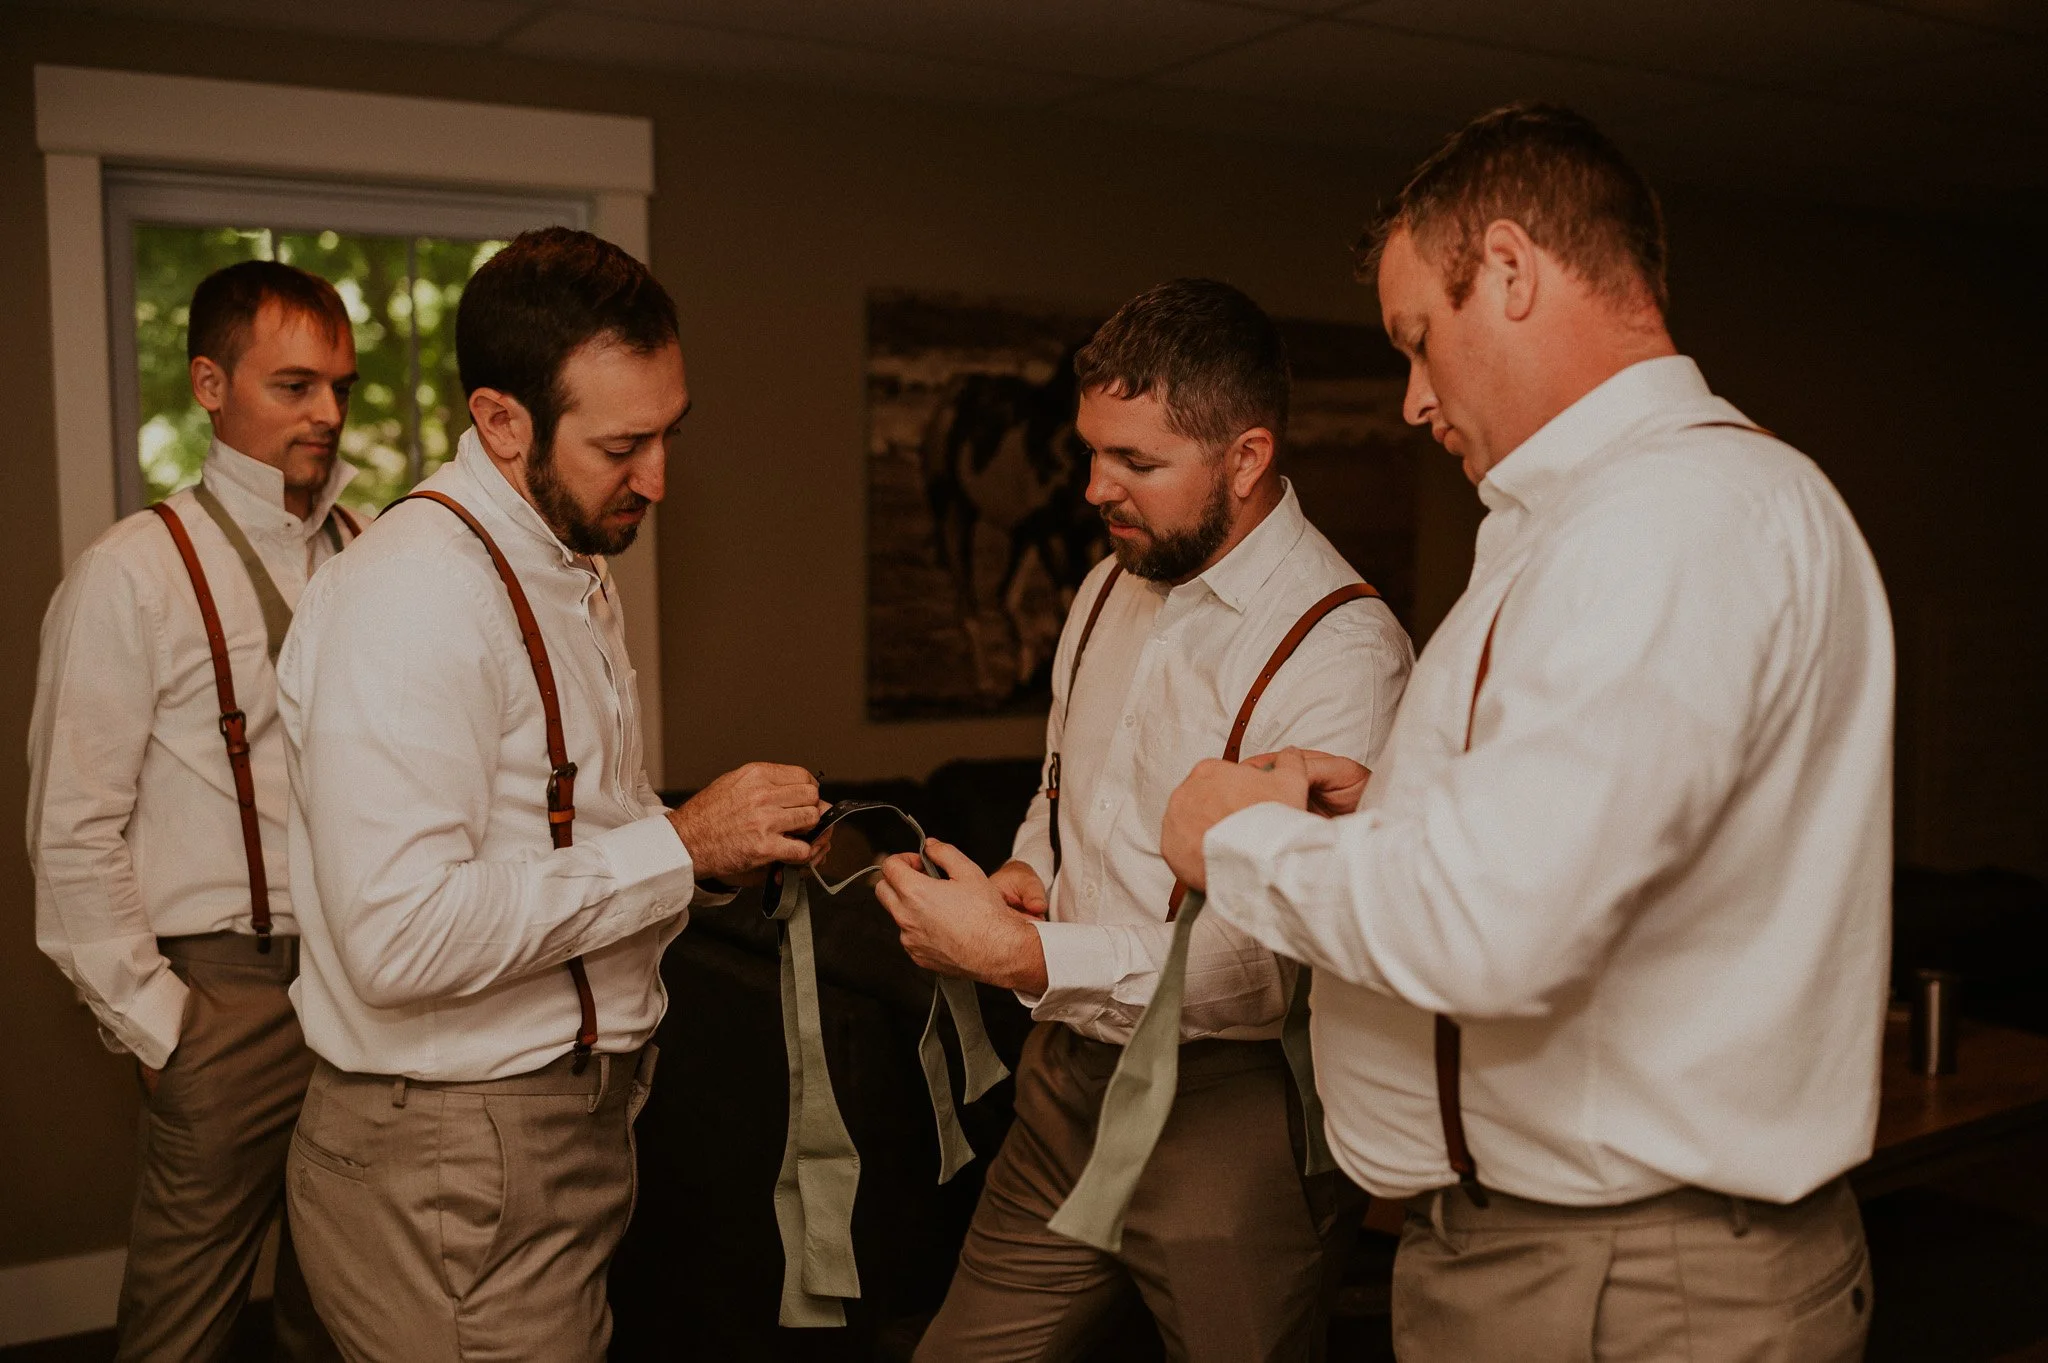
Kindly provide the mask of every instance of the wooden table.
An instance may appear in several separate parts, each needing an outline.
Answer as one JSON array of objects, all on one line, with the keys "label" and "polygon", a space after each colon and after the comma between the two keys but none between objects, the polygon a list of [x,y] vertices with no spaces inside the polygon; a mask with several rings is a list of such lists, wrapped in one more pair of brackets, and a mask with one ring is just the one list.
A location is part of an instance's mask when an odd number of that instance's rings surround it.
[{"label": "wooden table", "polygon": [[1958,1039],[1958,1073],[1935,1077],[1916,1076],[1908,1068],[1906,1015],[1898,1013],[1887,1019],[1879,1116],[1874,1156],[1849,1175],[1859,1196],[1866,1198],[1940,1177],[2021,1142],[2048,1136],[2048,1036],[1983,1023],[1963,1022]]}]

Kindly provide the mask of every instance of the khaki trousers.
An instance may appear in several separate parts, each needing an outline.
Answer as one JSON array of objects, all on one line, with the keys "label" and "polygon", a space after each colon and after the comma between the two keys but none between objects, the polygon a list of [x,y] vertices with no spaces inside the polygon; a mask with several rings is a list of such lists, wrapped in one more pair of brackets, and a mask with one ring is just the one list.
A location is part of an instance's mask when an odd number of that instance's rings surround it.
[{"label": "khaki trousers", "polygon": [[[179,1041],[151,1096],[146,1094],[140,1124],[138,1181],[126,1265],[117,1311],[117,1360],[216,1360],[226,1358],[234,1325],[249,1295],[263,1239],[284,1210],[285,1158],[314,1059],[305,1046],[288,993],[298,962],[296,937],[274,937],[270,953],[259,953],[254,936],[226,932],[160,940],[159,948],[189,990]],[[274,1308],[280,1356],[297,1360],[334,1359],[335,1352],[311,1306],[299,1269],[288,1217],[283,1225]]]},{"label": "khaki trousers", "polygon": [[1411,1200],[1395,1265],[1392,1303],[1394,1344],[1401,1363],[1569,1363],[1686,1360],[1690,1363],[1851,1363],[1862,1358],[1872,1303],[1871,1273],[1857,1204],[1845,1180],[1838,1179],[1789,1207],[1745,1201],[1690,1188],[1613,1208],[1565,1208],[1492,1193],[1488,1209],[1477,1209],[1459,1188],[1443,1189]]},{"label": "khaki trousers", "polygon": [[556,1363],[604,1359],[612,1329],[605,1274],[630,1215],[637,1185],[632,1127],[651,1085],[657,1048],[650,1044],[634,1054],[597,1056],[576,1076],[568,1056],[529,1074],[480,1083],[423,1083],[343,1072],[319,1061],[291,1150],[288,1190],[299,1251],[313,1299],[351,1363],[453,1363],[457,1360],[532,1360]]},{"label": "khaki trousers", "polygon": [[1179,1095],[1127,1215],[1121,1254],[1112,1256],[1057,1234],[1047,1226],[1089,1159],[1104,1092],[1122,1049],[1090,1040],[1061,1024],[1042,1023],[1029,1036],[1018,1071],[1015,1123],[990,1168],[948,1296],[915,1354],[919,1363],[1073,1360],[1112,1326],[1133,1290],[1155,1318],[1171,1359],[1238,1362],[1321,1359],[1326,1345],[1326,1307],[1364,1197],[1338,1174],[1306,1179],[1299,1173],[1299,1116],[1279,1042],[1198,1041],[1181,1047]]}]

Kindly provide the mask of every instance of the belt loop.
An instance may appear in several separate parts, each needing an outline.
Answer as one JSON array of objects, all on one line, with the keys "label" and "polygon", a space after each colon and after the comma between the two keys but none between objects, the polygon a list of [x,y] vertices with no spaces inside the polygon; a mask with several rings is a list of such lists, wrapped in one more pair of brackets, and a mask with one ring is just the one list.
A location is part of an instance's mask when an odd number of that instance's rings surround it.
[{"label": "belt loop", "polygon": [[588,1111],[593,1114],[597,1111],[609,1087],[609,1080],[612,1067],[613,1055],[607,1052],[598,1054],[599,1069],[597,1085],[589,1100]]},{"label": "belt loop", "polygon": [[1447,1189],[1439,1188],[1430,1192],[1430,1206],[1429,1217],[1435,1236],[1446,1249],[1456,1254],[1457,1248],[1450,1239],[1446,1223],[1444,1207]]},{"label": "belt loop", "polygon": [[1746,1236],[1751,1228],[1750,1210],[1745,1199],[1730,1195],[1728,1199],[1730,1220],[1734,1236],[1738,1238]]},{"label": "belt loop", "polygon": [[408,1080],[403,1075],[394,1079],[393,1083],[391,1101],[392,1105],[397,1108],[403,1108],[407,1105],[408,1091]]}]

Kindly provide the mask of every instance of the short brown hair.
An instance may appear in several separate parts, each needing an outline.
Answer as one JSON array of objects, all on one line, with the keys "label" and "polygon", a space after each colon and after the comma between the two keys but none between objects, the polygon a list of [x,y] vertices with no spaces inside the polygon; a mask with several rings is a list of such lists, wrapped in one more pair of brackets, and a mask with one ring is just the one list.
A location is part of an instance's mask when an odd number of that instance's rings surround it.
[{"label": "short brown hair", "polygon": [[265,302],[274,302],[287,312],[312,320],[327,338],[334,341],[351,330],[351,320],[341,297],[329,281],[303,270],[276,261],[249,260],[219,269],[201,281],[191,299],[187,331],[188,359],[206,357],[231,372],[249,343],[252,327]]},{"label": "short brown hair", "polygon": [[1159,285],[1124,304],[1075,356],[1074,369],[1082,393],[1101,390],[1126,400],[1157,391],[1170,429],[1184,437],[1218,448],[1255,426],[1269,429],[1277,444],[1284,436],[1288,418],[1291,380],[1285,344],[1276,325],[1252,298],[1230,285],[1212,279],[1182,278]]},{"label": "short brown hair", "polygon": [[478,269],[465,288],[457,309],[456,346],[460,376],[466,395],[486,387],[509,394],[529,410],[534,430],[534,453],[545,457],[570,396],[561,385],[561,372],[572,353],[590,341],[609,341],[645,355],[678,341],[678,320],[672,300],[647,267],[625,250],[586,231],[556,226],[523,232]]},{"label": "short brown hair", "polygon": [[1482,237],[1488,224],[1505,218],[1519,224],[1533,240],[1600,293],[1623,305],[1649,299],[1662,314],[1668,307],[1666,231],[1659,202],[1647,182],[1591,122],[1570,109],[1542,103],[1517,103],[1487,113],[1453,134],[1418,170],[1359,242],[1358,273],[1370,279],[1393,232],[1405,229],[1442,270],[1451,302],[1460,307],[1471,292],[1480,261]]}]

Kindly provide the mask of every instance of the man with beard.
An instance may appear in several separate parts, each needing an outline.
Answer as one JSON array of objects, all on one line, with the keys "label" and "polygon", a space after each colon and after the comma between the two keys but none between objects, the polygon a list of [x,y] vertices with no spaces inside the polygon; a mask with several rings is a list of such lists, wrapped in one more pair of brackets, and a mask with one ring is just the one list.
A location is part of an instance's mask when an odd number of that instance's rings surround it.
[{"label": "man with beard", "polygon": [[624,551],[664,487],[667,444],[690,406],[672,302],[642,264],[588,233],[553,228],[523,235],[477,271],[459,304],[457,353],[472,422],[454,458],[309,589],[279,668],[292,777],[291,864],[303,896],[306,966],[293,996],[318,1061],[290,1156],[289,1195],[311,1295],[345,1353],[354,1360],[602,1359],[610,1336],[605,1271],[629,1215],[634,1177],[631,1127],[655,1070],[652,1037],[665,1005],[657,963],[685,921],[696,883],[813,855],[795,838],[824,812],[810,774],[760,762],[722,776],[678,810],[666,812],[644,776],[634,678],[605,556]]},{"label": "man with beard", "polygon": [[[283,1206],[287,1147],[312,1065],[287,993],[299,960],[300,922],[285,863],[286,765],[273,661],[309,575],[352,536],[355,522],[335,504],[355,471],[336,457],[357,367],[351,323],[341,298],[327,281],[276,261],[245,261],[208,275],[191,298],[187,338],[191,387],[214,432],[198,483],[113,526],[72,565],[46,616],[30,745],[29,853],[37,876],[37,944],[59,964],[91,1009],[110,1048],[133,1055],[143,1095],[136,1196],[117,1317],[118,1359],[224,1359],[266,1235]],[[281,1241],[274,1317],[283,1358],[333,1357],[300,1279],[288,1220]]]},{"label": "man with beard", "polygon": [[[1299,621],[1358,576],[1308,520],[1274,462],[1285,433],[1290,383],[1284,347],[1273,322],[1242,292],[1211,280],[1173,280],[1127,303],[1075,358],[1081,396],[1076,428],[1094,453],[1087,496],[1106,519],[1116,552],[1083,583],[1057,653],[1044,792],[1033,803],[1007,863],[987,877],[951,846],[927,846],[950,880],[925,877],[913,857],[891,860],[878,893],[921,966],[1014,989],[1038,1019],[1018,1071],[1015,1125],[990,1169],[951,1290],[917,1355],[933,1361],[1077,1358],[1135,1293],[1152,1313],[1174,1359],[1319,1358],[1326,1282],[1358,1202],[1336,1174],[1302,1175],[1306,1132],[1280,1041],[1295,969],[1234,930],[1197,923],[1190,948],[1177,1099],[1113,1252],[1066,1238],[1048,1227],[1088,1161],[1106,1084],[1158,981],[1173,933],[1174,876],[1161,857],[1158,833],[1168,794],[1194,763],[1224,751],[1241,704]],[[1272,677],[1241,740],[1256,753],[1323,736],[1359,761],[1372,761],[1389,728],[1412,658],[1409,641],[1383,602],[1363,596],[1328,613]]]}]

